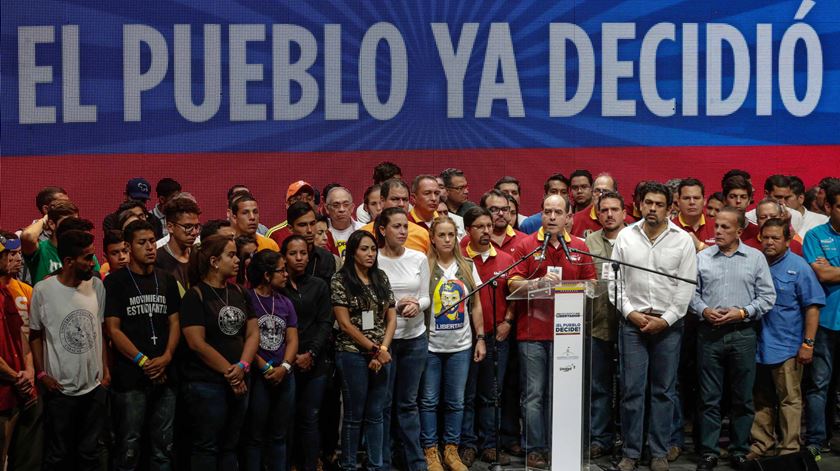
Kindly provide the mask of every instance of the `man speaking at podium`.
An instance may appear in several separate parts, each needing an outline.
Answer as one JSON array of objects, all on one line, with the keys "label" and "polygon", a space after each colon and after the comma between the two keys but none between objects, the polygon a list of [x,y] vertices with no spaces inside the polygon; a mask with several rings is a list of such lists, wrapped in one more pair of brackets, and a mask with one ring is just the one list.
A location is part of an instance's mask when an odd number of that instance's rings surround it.
[{"label": "man speaking at podium", "polygon": [[[520,375],[525,433],[526,463],[528,467],[547,469],[548,465],[547,453],[551,442],[551,391],[552,383],[553,309],[539,309],[529,312],[527,303],[517,303],[517,336],[521,369]],[[511,271],[508,283],[511,291],[521,288],[531,280],[542,280],[557,283],[563,280],[595,280],[595,271],[590,256],[569,252],[568,248],[588,251],[583,240],[570,235],[564,230],[569,216],[569,201],[565,195],[548,195],[542,202],[542,226],[539,231],[522,240],[513,251],[513,258],[517,261],[538,247],[544,247]]]},{"label": "man speaking at podium", "polygon": [[[649,443],[652,458],[651,471],[665,471],[670,468],[666,456],[673,426],[674,396],[683,329],[682,321],[694,293],[694,286],[685,282],[629,267],[623,267],[620,274],[623,284],[617,306],[624,318],[620,324],[619,341],[621,381],[623,389],[621,404],[621,429],[624,435],[623,456],[617,467],[620,471],[633,471],[641,455],[644,438],[645,406],[646,387],[650,386]],[[690,236],[667,218],[673,201],[671,191],[661,183],[649,182],[640,189],[641,200],[640,209],[644,219],[618,234],[611,257],[616,260],[652,269],[669,275],[696,280],[696,261],[694,244]]]}]

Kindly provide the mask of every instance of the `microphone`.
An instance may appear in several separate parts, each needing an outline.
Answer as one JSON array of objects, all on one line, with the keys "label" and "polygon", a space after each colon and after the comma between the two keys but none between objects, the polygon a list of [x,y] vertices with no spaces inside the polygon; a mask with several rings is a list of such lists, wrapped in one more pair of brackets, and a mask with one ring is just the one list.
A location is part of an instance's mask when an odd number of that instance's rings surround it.
[{"label": "microphone", "polygon": [[568,260],[571,262],[571,254],[568,246],[565,240],[565,237],[561,234],[558,238],[562,247],[563,250]]},{"label": "microphone", "polygon": [[541,253],[538,260],[543,261],[546,259],[546,252],[551,235],[552,234],[546,231],[544,233],[544,239],[541,250]]}]

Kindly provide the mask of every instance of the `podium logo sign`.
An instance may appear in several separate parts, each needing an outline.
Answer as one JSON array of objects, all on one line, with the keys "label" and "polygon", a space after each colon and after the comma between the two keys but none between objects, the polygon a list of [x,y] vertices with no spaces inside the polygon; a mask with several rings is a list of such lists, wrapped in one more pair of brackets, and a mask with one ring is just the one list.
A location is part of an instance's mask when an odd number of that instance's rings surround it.
[{"label": "podium logo sign", "polygon": [[555,326],[555,335],[581,335],[581,323],[557,323]]}]

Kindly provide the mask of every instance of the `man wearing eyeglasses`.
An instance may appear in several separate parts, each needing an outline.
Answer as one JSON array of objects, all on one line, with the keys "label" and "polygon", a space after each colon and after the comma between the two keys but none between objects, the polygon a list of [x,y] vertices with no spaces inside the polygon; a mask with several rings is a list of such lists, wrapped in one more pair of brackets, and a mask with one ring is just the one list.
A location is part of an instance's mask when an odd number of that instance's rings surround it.
[{"label": "man wearing eyeglasses", "polygon": [[345,246],[348,238],[354,231],[362,227],[362,224],[356,222],[351,218],[354,208],[352,196],[349,190],[343,187],[337,187],[330,190],[326,197],[326,205],[329,221],[329,232],[331,233],[339,256],[343,256]]},{"label": "man wearing eyeglasses", "polygon": [[448,168],[440,173],[447,195],[445,202],[450,212],[463,217],[467,210],[476,205],[468,200],[469,192],[469,188],[467,180],[464,174],[460,169],[452,168]]},{"label": "man wearing eyeglasses", "polygon": [[190,251],[201,231],[202,225],[198,222],[201,211],[196,202],[191,199],[183,197],[177,197],[167,202],[163,209],[166,219],[166,224],[169,237],[168,242],[157,250],[156,266],[174,277],[179,289],[179,293],[182,297],[189,286],[188,277],[188,268]]},{"label": "man wearing eyeglasses", "polygon": [[[508,254],[512,254],[517,244],[522,240],[527,237],[527,235],[511,227],[506,217],[511,211],[510,202],[502,191],[494,188],[483,195],[480,201],[480,207],[488,210],[490,214],[492,222],[492,229],[490,235],[490,243],[496,248]],[[471,238],[469,234],[461,240],[461,247],[465,249],[471,242]]]},{"label": "man wearing eyeglasses", "polygon": [[[589,234],[602,229],[596,209],[596,205],[597,199],[606,191],[617,192],[617,184],[612,176],[607,173],[602,173],[597,176],[592,185],[590,202],[588,206],[583,207],[574,214],[571,234],[585,239]],[[579,185],[583,185],[586,181],[582,175],[577,177]],[[631,219],[626,221],[628,224],[634,221]]]}]

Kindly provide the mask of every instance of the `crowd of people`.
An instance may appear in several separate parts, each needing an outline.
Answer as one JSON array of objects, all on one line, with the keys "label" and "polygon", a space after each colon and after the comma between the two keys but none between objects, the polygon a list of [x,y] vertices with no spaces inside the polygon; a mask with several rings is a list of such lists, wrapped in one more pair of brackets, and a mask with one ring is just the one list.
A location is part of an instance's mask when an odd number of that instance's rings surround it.
[{"label": "crowd of people", "polygon": [[[582,170],[550,176],[544,183],[540,212],[520,215],[520,180],[504,175],[473,204],[466,175],[456,168],[406,179],[397,165],[385,161],[374,168],[373,181],[357,205],[349,189],[335,182],[320,190],[302,180],[287,186],[285,222],[264,226],[256,197],[244,184],[229,188],[227,218],[204,219],[198,201],[173,178],[159,180],[151,203],[151,183],[140,177],[127,182],[124,201],[102,221],[102,241],[94,241],[93,226],[62,187],[45,187],[35,196],[39,217],[22,230],[0,230],[0,415],[4,464],[14,470],[44,469],[355,470],[362,460],[368,470],[465,471],[478,460],[506,466],[515,455],[533,469],[551,466],[551,426],[553,318],[530,314],[526,303],[507,300],[510,293],[546,281],[609,279],[616,288],[594,299],[585,334],[591,346],[586,458],[613,457],[616,470],[632,471],[642,463],[663,471],[685,451],[687,433],[693,434],[698,470],[714,470],[723,452],[735,468],[755,459],[807,450],[818,460],[826,451],[834,420],[840,333],[840,179],[827,177],[811,190],[796,176],[774,175],[766,179],[760,201],[747,171],[730,170],[711,195],[701,180],[643,181],[623,194],[612,176]],[[649,268],[658,273],[600,263],[599,256]],[[498,279],[469,298],[469,292],[499,274]]]}]

